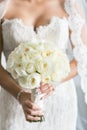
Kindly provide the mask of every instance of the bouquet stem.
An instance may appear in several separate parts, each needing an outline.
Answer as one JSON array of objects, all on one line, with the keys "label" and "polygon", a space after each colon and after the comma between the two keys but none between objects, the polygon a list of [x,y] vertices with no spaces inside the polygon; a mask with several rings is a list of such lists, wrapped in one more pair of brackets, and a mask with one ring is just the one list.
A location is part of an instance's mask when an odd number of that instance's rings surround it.
[{"label": "bouquet stem", "polygon": [[[39,106],[42,110],[43,111],[44,110],[44,106],[42,98],[41,100],[42,95],[38,90],[37,88],[33,89],[32,88],[32,93],[31,100]],[[41,122],[45,121],[45,119],[44,115],[42,115],[40,120],[38,121],[35,122]]]}]

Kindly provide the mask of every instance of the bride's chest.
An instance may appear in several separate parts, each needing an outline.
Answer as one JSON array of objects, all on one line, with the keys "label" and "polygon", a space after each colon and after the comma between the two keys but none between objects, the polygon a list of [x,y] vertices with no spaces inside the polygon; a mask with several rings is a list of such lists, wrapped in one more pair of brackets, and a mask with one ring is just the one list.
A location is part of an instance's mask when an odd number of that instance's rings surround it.
[{"label": "bride's chest", "polygon": [[[44,26],[38,26],[40,27],[36,28],[36,31],[35,31],[33,26],[29,26],[25,25],[21,19],[17,19],[7,20],[6,19],[2,26],[3,32],[3,36],[4,48],[8,48],[14,49],[18,44],[25,42],[25,43],[28,42],[34,43],[38,42],[47,43],[53,42],[53,43],[58,45],[60,47],[64,49],[66,45],[66,43],[69,37],[69,33],[68,22],[66,18],[63,18],[61,19],[57,17],[53,17],[50,22],[50,23]],[[9,48],[7,47],[9,46]]]}]

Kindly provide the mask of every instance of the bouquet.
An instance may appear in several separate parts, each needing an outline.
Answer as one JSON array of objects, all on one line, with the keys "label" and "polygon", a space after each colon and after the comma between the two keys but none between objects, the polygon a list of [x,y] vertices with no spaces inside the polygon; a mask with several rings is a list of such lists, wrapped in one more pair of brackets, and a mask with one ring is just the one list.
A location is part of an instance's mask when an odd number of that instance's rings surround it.
[{"label": "bouquet", "polygon": [[26,88],[28,88],[32,93],[32,100],[43,108],[43,102],[41,99],[40,101],[41,95],[37,93],[37,89],[40,85],[41,82],[46,83],[48,83],[54,85],[60,83],[62,79],[66,77],[70,71],[69,61],[67,56],[62,50],[58,49],[58,48],[56,45],[48,43],[35,43],[37,44],[29,43],[20,43],[19,46],[14,49],[9,56],[7,62],[7,70],[11,75],[18,83],[21,87]]}]

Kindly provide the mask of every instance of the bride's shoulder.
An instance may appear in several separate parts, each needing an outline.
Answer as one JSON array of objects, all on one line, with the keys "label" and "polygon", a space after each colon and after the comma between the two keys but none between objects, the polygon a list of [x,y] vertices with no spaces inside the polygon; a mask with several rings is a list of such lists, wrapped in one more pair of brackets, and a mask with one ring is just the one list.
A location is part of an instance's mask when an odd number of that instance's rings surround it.
[{"label": "bride's shoulder", "polygon": [[9,4],[10,0],[0,0],[0,20],[2,18],[4,14],[7,7],[8,7],[8,2]]},{"label": "bride's shoulder", "polygon": [[18,4],[18,0],[0,0],[0,19],[2,19],[7,18],[7,19],[12,17],[13,15],[14,12],[15,14],[16,9],[19,5]]}]

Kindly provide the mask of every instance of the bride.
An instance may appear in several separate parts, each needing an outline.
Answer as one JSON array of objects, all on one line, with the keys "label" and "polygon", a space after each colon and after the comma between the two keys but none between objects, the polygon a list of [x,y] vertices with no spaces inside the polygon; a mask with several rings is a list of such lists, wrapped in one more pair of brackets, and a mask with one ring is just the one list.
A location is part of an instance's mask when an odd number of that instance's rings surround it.
[{"label": "bride", "polygon": [[0,29],[0,58],[3,51],[7,61],[8,56],[14,49],[16,47],[22,42],[29,42],[35,40],[39,38],[51,41],[58,45],[58,47],[67,53],[68,46],[69,40],[71,44],[73,51],[73,58],[70,62],[71,71],[67,77],[61,81],[61,84],[55,89],[48,84],[42,83],[40,85],[40,91],[46,95],[42,98],[45,102],[46,111],[45,120],[44,122],[39,122],[31,123],[32,121],[36,121],[40,120],[43,114],[40,107],[31,101],[31,94],[22,89],[10,76],[7,71],[3,68],[0,63],[0,84],[2,88],[0,94],[0,129],[3,130],[60,130],[76,130],[77,110],[77,100],[74,81],[73,83],[73,78],[78,74],[80,75],[82,88],[86,96],[87,88],[86,90],[87,74],[87,32],[85,22],[84,14],[75,0],[0,0],[0,16],[1,20]]}]

